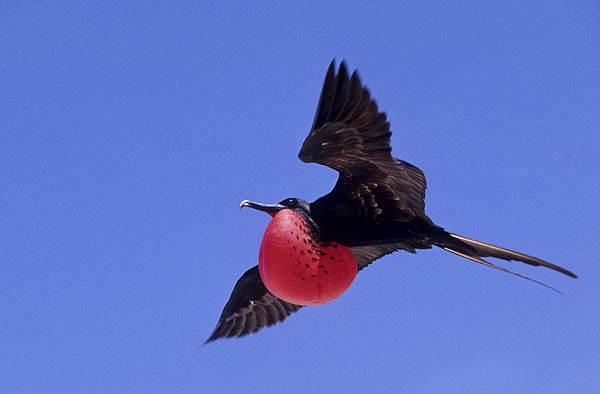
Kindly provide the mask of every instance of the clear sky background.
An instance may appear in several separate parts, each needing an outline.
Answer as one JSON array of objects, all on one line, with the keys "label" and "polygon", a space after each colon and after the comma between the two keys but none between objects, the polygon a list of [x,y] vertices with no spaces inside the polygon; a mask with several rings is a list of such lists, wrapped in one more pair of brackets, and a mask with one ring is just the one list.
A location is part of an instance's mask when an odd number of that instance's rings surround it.
[{"label": "clear sky background", "polygon": [[[392,393],[600,393],[599,177],[600,173],[600,4],[594,1],[363,2],[231,2],[217,6],[207,2],[124,4],[120,2],[20,2],[6,0],[0,4],[0,393]],[[581,276],[577,281],[547,270],[510,263],[503,264],[564,290],[564,296],[438,250],[391,254],[361,273],[350,290],[333,303],[302,310],[284,323],[239,340],[222,340],[203,347],[237,278],[257,261],[258,247],[268,216],[237,207],[243,198],[272,203],[293,195],[312,200],[329,191],[337,176],[331,169],[302,163],[295,157],[310,127],[327,64],[335,57],[358,69],[392,123],[394,154],[423,168],[429,180],[427,211],[437,223],[453,231],[534,254],[572,269]]]}]

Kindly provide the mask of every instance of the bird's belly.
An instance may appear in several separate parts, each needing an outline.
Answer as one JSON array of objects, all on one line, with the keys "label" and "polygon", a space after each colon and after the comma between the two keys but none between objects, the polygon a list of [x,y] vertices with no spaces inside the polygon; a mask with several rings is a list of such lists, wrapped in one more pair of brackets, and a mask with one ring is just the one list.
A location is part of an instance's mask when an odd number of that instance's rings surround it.
[{"label": "bird's belly", "polygon": [[429,236],[434,226],[433,227],[424,221],[419,219],[403,222],[391,222],[375,223],[358,220],[348,220],[329,220],[320,222],[319,226],[322,240],[339,242],[349,247],[375,245],[385,243],[404,243],[412,247],[408,249],[417,248],[430,248]]}]

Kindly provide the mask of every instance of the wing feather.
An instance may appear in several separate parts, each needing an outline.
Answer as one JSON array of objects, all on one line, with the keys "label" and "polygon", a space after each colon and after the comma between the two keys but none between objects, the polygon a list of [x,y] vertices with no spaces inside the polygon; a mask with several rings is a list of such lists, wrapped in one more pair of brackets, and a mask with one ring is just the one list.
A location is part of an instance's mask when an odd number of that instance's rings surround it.
[{"label": "wing feather", "polygon": [[237,282],[213,332],[206,342],[210,342],[223,337],[240,337],[257,331],[267,326],[284,321],[288,316],[302,307],[284,301],[271,294],[265,287],[260,277],[257,265],[244,273]]},{"label": "wing feather", "polygon": [[[330,65],[326,75],[312,128],[303,144],[298,157],[305,162],[325,165],[338,171],[339,175],[338,181],[330,194],[337,201],[343,201],[364,213],[365,217],[371,220],[380,220],[405,221],[417,217],[425,217],[425,206],[424,202],[426,185],[425,177],[421,170],[407,162],[392,157],[390,142],[391,133],[386,114],[378,109],[377,103],[373,100],[367,87],[363,85],[356,70],[350,77],[345,63],[341,62],[337,74],[334,60]],[[372,206],[380,217],[374,217],[369,209],[361,209],[366,202]]]}]

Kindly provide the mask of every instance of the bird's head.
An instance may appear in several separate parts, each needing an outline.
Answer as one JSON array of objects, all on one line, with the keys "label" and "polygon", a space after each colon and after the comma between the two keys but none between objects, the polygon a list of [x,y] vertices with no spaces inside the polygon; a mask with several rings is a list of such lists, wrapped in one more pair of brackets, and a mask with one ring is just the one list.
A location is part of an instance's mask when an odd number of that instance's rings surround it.
[{"label": "bird's head", "polygon": [[296,198],[287,198],[275,204],[267,204],[259,203],[248,200],[243,200],[240,204],[240,208],[248,207],[251,208],[268,213],[269,215],[274,216],[278,212],[283,209],[291,209],[296,211],[300,211],[306,214],[310,214],[310,204],[306,201],[302,199]]}]

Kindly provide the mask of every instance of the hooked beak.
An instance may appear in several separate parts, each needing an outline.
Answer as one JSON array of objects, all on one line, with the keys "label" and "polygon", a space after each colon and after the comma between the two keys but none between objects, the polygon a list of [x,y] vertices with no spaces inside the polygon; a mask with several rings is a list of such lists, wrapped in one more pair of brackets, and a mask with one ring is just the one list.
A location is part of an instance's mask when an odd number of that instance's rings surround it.
[{"label": "hooked beak", "polygon": [[286,207],[280,204],[264,204],[255,202],[248,200],[243,200],[240,204],[240,209],[246,207],[252,208],[261,211],[265,212],[272,216],[273,216],[278,212]]}]

